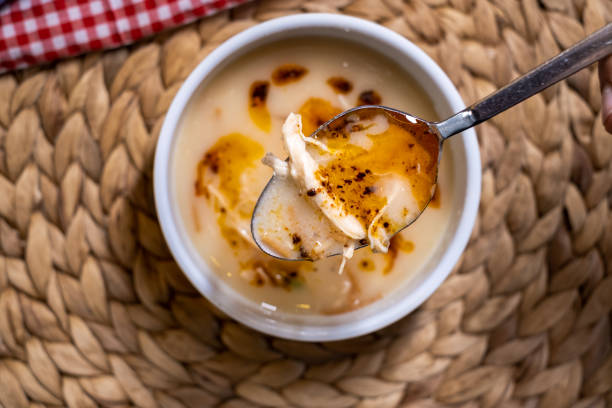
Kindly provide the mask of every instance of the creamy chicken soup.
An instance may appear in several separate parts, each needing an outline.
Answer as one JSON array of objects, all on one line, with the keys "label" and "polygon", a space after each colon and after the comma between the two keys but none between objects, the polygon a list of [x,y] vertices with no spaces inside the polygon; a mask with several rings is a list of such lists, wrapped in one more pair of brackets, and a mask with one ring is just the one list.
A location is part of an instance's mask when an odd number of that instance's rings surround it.
[{"label": "creamy chicken soup", "polygon": [[[351,107],[368,104],[382,104],[406,111],[428,120],[436,119],[433,107],[426,95],[403,68],[381,55],[348,42],[311,38],[277,43],[254,50],[229,64],[207,81],[194,95],[183,115],[176,137],[171,168],[176,202],[184,228],[201,256],[230,286],[268,311],[316,314],[338,314],[358,308],[377,300],[415,275],[431,256],[443,236],[449,222],[453,179],[450,151],[442,155],[434,199],[422,216],[407,229],[392,238],[387,253],[374,253],[368,248],[358,250],[339,274],[340,257],[330,257],[311,262],[281,261],[263,253],[253,242],[250,231],[250,220],[257,198],[272,175],[272,169],[262,163],[265,153],[271,152],[278,157],[287,157],[281,138],[281,126],[291,111],[301,115],[303,134],[309,135],[328,119]],[[292,249],[305,252],[313,242],[308,237],[295,235],[291,237]],[[310,222],[298,205],[309,204],[304,201],[291,207],[296,225]]]}]

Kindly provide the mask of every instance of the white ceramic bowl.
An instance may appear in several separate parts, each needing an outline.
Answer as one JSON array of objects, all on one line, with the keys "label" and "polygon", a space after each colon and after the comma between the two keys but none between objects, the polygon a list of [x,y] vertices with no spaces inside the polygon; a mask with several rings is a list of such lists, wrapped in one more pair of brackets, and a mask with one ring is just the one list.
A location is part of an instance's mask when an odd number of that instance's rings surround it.
[{"label": "white ceramic bowl", "polygon": [[268,334],[290,339],[310,341],[331,341],[363,335],[395,322],[412,311],[428,298],[449,274],[467,244],[477,213],[480,194],[481,177],[480,158],[475,132],[468,130],[446,142],[443,154],[453,154],[454,194],[452,201],[452,219],[438,250],[417,276],[411,277],[408,282],[378,301],[352,312],[330,316],[299,316],[291,314],[272,314],[237,292],[220,279],[194,248],[182,224],[176,202],[170,175],[170,162],[174,146],[176,129],[185,107],[202,82],[240,55],[259,46],[283,39],[315,35],[344,39],[378,51],[395,61],[420,83],[431,99],[439,117],[444,118],[464,108],[464,104],[456,89],[440,67],[421,50],[405,38],[377,24],[356,18],[329,14],[303,14],[274,19],[248,29],[226,41],[204,59],[187,78],[174,99],[166,116],[157,145],[154,167],[154,185],[156,206],[163,233],[178,264],[197,289],[221,310],[246,325]]}]

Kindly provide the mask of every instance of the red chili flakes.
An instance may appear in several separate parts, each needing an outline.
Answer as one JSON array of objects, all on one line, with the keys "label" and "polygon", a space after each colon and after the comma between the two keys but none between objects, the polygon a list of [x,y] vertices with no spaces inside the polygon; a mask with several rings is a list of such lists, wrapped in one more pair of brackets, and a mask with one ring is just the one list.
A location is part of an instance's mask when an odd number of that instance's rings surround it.
[{"label": "red chili flakes", "polygon": [[302,117],[303,133],[306,135],[310,135],[320,127],[324,123],[332,118],[342,112],[342,110],[333,106],[330,102],[324,99],[312,97],[308,99],[300,108],[298,112]]}]

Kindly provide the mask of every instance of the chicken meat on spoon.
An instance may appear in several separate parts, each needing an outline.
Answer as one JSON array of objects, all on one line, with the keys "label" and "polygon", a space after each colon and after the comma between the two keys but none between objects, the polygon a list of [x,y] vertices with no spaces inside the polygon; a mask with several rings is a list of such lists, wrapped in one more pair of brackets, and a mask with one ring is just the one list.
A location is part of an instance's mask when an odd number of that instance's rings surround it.
[{"label": "chicken meat on spoon", "polygon": [[271,155],[265,157],[264,162],[274,168],[274,174],[259,198],[252,216],[251,229],[254,240],[263,251],[275,257],[291,260],[307,259],[315,260],[323,257],[342,254],[346,261],[354,250],[368,245],[375,251],[386,252],[392,236],[416,220],[425,209],[435,191],[439,160],[443,143],[447,138],[490,118],[600,59],[612,52],[612,23],[587,38],[477,103],[441,122],[430,123],[403,112],[381,106],[363,106],[346,111],[327,122],[311,135],[303,135],[300,115],[290,114],[282,128],[284,145],[289,157],[286,161]]}]

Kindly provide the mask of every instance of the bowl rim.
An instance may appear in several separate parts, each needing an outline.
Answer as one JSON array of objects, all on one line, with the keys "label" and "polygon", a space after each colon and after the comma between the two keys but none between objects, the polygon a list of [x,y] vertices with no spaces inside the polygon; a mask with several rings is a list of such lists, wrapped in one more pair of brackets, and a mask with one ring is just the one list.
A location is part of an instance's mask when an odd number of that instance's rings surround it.
[{"label": "bowl rim", "polygon": [[429,271],[426,276],[411,294],[391,308],[362,320],[332,326],[310,327],[282,322],[269,318],[255,318],[237,309],[229,310],[225,300],[219,298],[212,280],[220,280],[212,274],[202,273],[182,242],[180,229],[173,214],[169,176],[174,135],[184,111],[192,97],[209,74],[214,72],[221,64],[236,58],[239,51],[268,36],[295,29],[316,28],[336,29],[381,41],[418,66],[429,76],[452,109],[457,112],[465,108],[465,104],[449,78],[427,54],[403,36],[373,22],[350,16],[322,13],[311,13],[279,17],[251,27],[235,35],[220,45],[200,62],[186,79],[175,96],[167,112],[158,138],[154,160],[153,176],[154,198],[162,233],[174,258],[183,272],[200,293],[218,308],[245,325],[267,334],[288,339],[306,341],[330,341],[350,338],[369,333],[384,327],[404,317],[424,302],[443,282],[459,259],[470,237],[476,218],[480,199],[481,179],[481,164],[478,144],[474,130],[470,128],[454,138],[461,138],[465,152],[465,175],[466,179],[464,204],[454,235],[436,266]]}]

